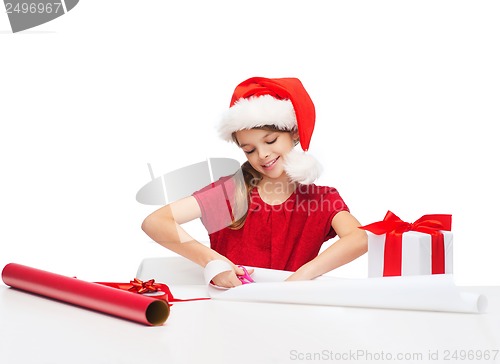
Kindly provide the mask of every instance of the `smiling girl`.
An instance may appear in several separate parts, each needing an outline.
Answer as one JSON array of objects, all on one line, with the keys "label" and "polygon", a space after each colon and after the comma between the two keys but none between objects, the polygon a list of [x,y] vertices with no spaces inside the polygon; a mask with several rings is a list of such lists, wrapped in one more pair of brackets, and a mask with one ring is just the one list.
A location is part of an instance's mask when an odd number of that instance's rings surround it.
[{"label": "smiling girl", "polygon": [[[218,127],[222,139],[235,142],[244,153],[247,159],[239,172],[232,176],[225,177],[188,197],[160,208],[145,219],[141,227],[154,241],[204,267],[216,261],[225,261],[229,268],[214,276],[212,282],[219,286],[228,288],[243,284],[238,277],[245,274],[240,265],[293,271],[287,280],[306,280],[313,279],[351,261],[365,253],[367,249],[367,234],[357,227],[362,226],[351,213],[335,188],[315,185],[314,181],[319,177],[321,169],[316,160],[307,153],[315,122],[314,104],[300,81],[295,78],[284,78],[274,79],[253,77],[236,86],[230,105]],[[180,225],[200,217],[210,236],[210,247],[196,241]],[[335,236],[340,237],[336,242],[319,254],[322,244]],[[294,149],[300,143],[304,153]]]}]

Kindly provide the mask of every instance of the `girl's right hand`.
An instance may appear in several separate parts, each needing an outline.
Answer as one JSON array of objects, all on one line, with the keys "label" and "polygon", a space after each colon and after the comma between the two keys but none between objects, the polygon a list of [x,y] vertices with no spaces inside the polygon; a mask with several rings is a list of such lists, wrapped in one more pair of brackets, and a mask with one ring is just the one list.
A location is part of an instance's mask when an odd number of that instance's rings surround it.
[{"label": "girl's right hand", "polygon": [[235,271],[233,270],[229,270],[231,271],[227,271],[217,274],[212,280],[213,284],[214,284],[220,287],[227,288],[232,288],[237,286],[242,285],[242,283],[238,278]]},{"label": "girl's right hand", "polygon": [[[220,273],[212,279],[212,283],[220,287],[228,288],[232,288],[243,284],[238,277],[239,275],[243,275],[245,274],[244,270],[240,267],[233,265],[233,270]],[[247,273],[252,274],[254,270],[249,268]]]}]

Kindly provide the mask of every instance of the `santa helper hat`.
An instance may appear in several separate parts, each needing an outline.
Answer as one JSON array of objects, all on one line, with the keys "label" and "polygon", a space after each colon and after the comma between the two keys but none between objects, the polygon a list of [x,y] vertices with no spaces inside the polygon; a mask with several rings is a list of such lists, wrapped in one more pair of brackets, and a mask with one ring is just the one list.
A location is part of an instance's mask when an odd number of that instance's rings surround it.
[{"label": "santa helper hat", "polygon": [[233,141],[232,134],[236,131],[269,125],[273,125],[282,130],[293,131],[297,130],[299,135],[301,147],[303,151],[299,151],[295,148],[284,157],[284,169],[291,180],[303,184],[311,184],[320,176],[322,168],[318,161],[307,152],[309,147],[315,123],[315,107],[310,97],[299,79],[295,78],[276,78],[272,79],[259,77],[254,77],[242,82],[236,87],[231,100],[230,107],[223,115],[219,128],[219,134],[224,140]]}]

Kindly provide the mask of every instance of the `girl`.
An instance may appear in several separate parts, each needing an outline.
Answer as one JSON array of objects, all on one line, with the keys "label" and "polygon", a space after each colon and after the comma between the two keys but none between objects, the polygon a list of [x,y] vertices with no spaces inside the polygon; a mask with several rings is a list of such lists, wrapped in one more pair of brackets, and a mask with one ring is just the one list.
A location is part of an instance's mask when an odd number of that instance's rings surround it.
[{"label": "girl", "polygon": [[[235,175],[223,178],[188,197],[160,208],[145,219],[141,227],[154,241],[204,267],[221,259],[229,264],[230,269],[217,274],[211,281],[215,284],[228,289],[242,284],[238,276],[245,274],[240,264],[258,267],[293,271],[287,280],[306,280],[313,279],[355,259],[367,251],[367,236],[338,193],[335,188],[313,185],[314,180],[321,174],[319,164],[307,153],[315,122],[315,109],[312,101],[300,81],[295,78],[284,78],[274,79],[253,77],[236,86],[230,105],[218,127],[222,138],[236,143],[245,153],[247,160]],[[180,225],[199,217],[210,235],[210,248],[197,242]],[[339,240],[318,255],[322,243],[338,235]],[[296,151],[293,147],[300,143],[304,152]]]}]

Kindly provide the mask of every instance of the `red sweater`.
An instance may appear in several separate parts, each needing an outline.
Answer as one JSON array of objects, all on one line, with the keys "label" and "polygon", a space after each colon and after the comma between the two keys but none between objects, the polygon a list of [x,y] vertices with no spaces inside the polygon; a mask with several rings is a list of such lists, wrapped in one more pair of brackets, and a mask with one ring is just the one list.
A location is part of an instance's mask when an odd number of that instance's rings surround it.
[{"label": "red sweater", "polygon": [[233,205],[234,185],[226,177],[194,193],[202,212],[201,220],[209,233],[211,248],[231,260],[234,264],[283,270],[294,271],[317,256],[323,243],[337,235],[331,225],[332,219],[340,211],[350,211],[335,188],[312,185],[299,185],[289,198],[280,205],[270,205],[261,200],[257,187],[251,190],[250,201],[246,220],[242,228],[234,230],[227,227],[235,217],[233,215]]}]

